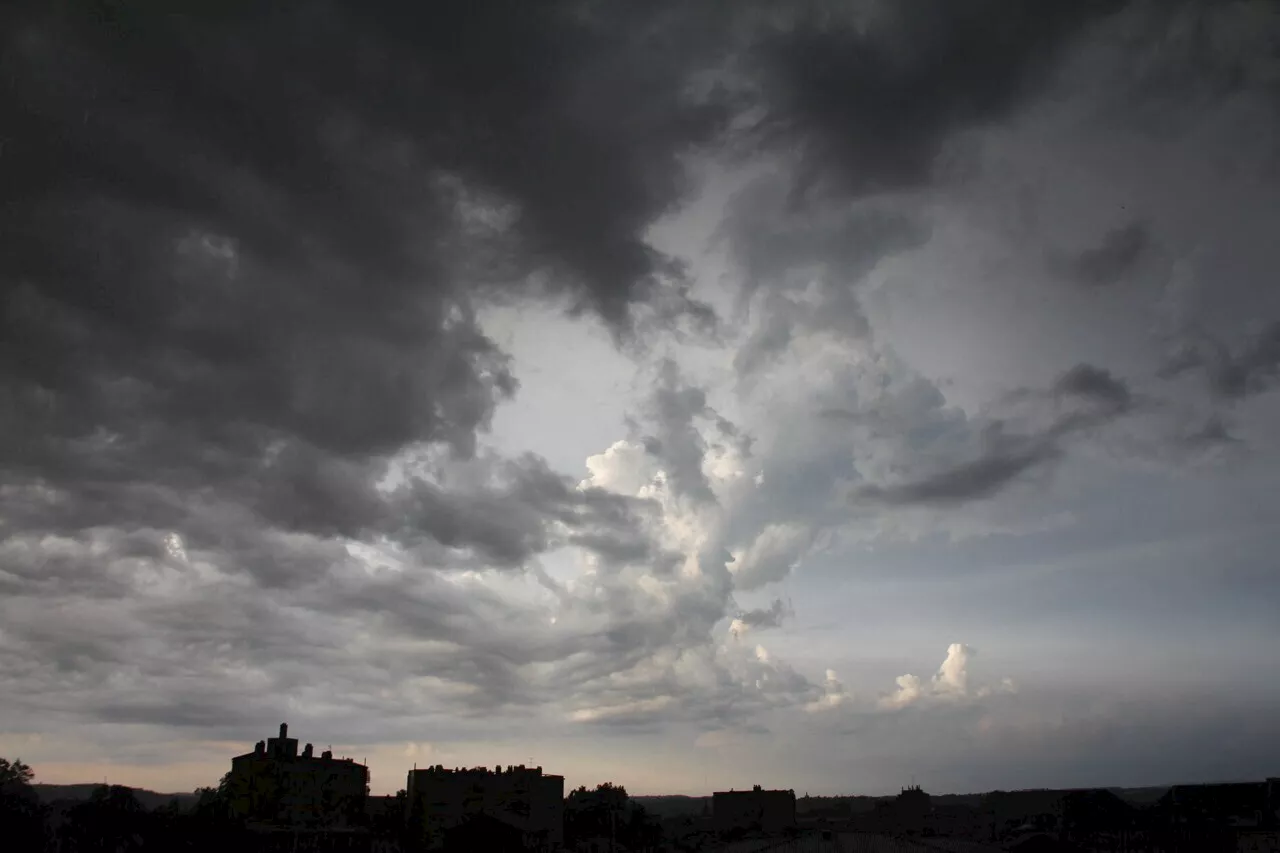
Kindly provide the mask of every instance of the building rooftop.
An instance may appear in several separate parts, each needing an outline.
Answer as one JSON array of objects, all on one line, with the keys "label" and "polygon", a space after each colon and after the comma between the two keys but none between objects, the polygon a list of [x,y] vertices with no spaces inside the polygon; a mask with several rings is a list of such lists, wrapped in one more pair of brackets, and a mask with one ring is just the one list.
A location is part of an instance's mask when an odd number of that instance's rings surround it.
[{"label": "building rooftop", "polygon": [[325,750],[318,756],[314,755],[313,744],[306,743],[301,753],[298,753],[298,739],[288,737],[288,725],[282,722],[277,737],[259,741],[255,745],[254,750],[234,757],[233,761],[238,759],[257,758],[277,760],[338,762],[363,767],[365,766],[348,757],[334,758],[331,750]]},{"label": "building rooftop", "polygon": [[434,765],[423,768],[414,767],[411,773],[437,775],[507,775],[511,774],[541,776],[548,779],[563,778],[552,774],[546,774],[541,766],[529,767],[518,765],[496,766],[492,768],[485,766],[469,768],[448,768],[441,765]]}]

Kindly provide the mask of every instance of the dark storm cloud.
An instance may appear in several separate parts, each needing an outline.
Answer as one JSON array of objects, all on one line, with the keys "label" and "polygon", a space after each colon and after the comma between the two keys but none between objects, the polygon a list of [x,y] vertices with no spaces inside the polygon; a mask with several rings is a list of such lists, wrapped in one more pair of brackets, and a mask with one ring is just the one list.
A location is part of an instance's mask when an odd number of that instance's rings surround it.
[{"label": "dark storm cloud", "polygon": [[[0,579],[5,595],[0,661],[5,686],[24,685],[23,713],[198,726],[248,713],[340,682],[351,696],[395,695],[406,708],[421,700],[398,691],[425,671],[445,683],[440,702],[477,710],[548,698],[532,691],[525,666],[582,652],[546,638],[546,619],[438,577],[436,569],[520,568],[539,552],[571,542],[614,563],[660,560],[643,528],[644,503],[576,485],[533,457],[505,461],[477,453],[475,436],[515,387],[508,360],[477,326],[477,302],[549,296],[604,317],[620,336],[655,325],[713,326],[709,309],[691,299],[681,266],[648,247],[644,232],[688,190],[681,156],[718,135],[724,110],[692,95],[691,75],[721,61],[700,14],[674,5],[490,2],[318,4],[286,9],[233,3],[201,15],[140,4],[6,6],[0,55],[4,256],[0,264]],[[394,548],[407,565],[394,580],[371,573],[342,540]],[[427,447],[445,450],[427,473],[388,463]],[[611,672],[624,658],[601,655],[600,668]],[[681,436],[657,432],[671,450]],[[120,698],[146,688],[145,702]]]},{"label": "dark storm cloud", "polygon": [[595,534],[573,534],[568,541],[572,544],[597,554],[612,563],[619,564],[647,562],[659,564],[665,562],[668,568],[675,557],[662,560],[660,555],[655,555],[652,543],[643,537],[636,537],[631,539],[611,538]]},{"label": "dark storm cloud", "polygon": [[1066,276],[1085,286],[1101,287],[1114,284],[1137,265],[1149,248],[1151,239],[1146,227],[1139,223],[1132,223],[1107,233],[1099,245],[1062,261],[1058,265]]},{"label": "dark storm cloud", "polygon": [[[467,471],[446,476],[437,483],[415,477],[394,489],[376,490],[362,469],[333,473],[343,461],[319,456],[310,466],[297,466],[289,478],[264,476],[225,484],[214,500],[167,487],[153,487],[138,498],[132,488],[103,491],[93,485],[60,493],[53,501],[29,507],[27,490],[9,488],[0,494],[12,568],[0,583],[30,585],[53,580],[100,585],[104,593],[118,581],[103,573],[110,561],[148,561],[164,556],[165,536],[149,525],[180,531],[187,548],[216,551],[260,584],[288,586],[308,581],[347,559],[346,548],[330,536],[385,541],[410,549],[423,564],[435,569],[496,567],[519,569],[541,551],[569,542],[612,560],[667,560],[643,533],[643,521],[653,511],[647,502],[596,489],[580,489],[534,456],[505,461],[482,457],[467,463]],[[82,553],[82,530],[97,550],[95,558]],[[129,525],[128,535],[111,525]],[[115,506],[98,505],[115,497]],[[297,535],[304,530],[318,538]]]},{"label": "dark storm cloud", "polygon": [[728,423],[708,407],[705,390],[684,381],[675,362],[667,358],[660,364],[655,384],[648,397],[643,413],[648,431],[640,438],[647,452],[661,460],[674,494],[701,502],[715,501],[715,497],[702,467],[707,444],[694,423],[698,418],[709,418],[720,424]]},{"label": "dark storm cloud", "polygon": [[[55,599],[47,589],[18,589],[5,596],[5,634],[0,639],[0,678],[26,686],[11,708],[13,714],[47,713],[69,718],[207,728],[251,719],[264,726],[281,713],[280,697],[289,696],[305,704],[312,695],[328,708],[335,684],[354,706],[402,692],[425,674],[440,684],[432,704],[462,711],[493,710],[550,698],[537,692],[521,668],[535,661],[560,660],[575,649],[547,635],[543,622],[477,584],[457,584],[429,571],[382,571],[370,576],[350,559],[329,552],[325,541],[296,536],[289,546],[269,555],[270,559],[314,560],[302,574],[307,582],[246,584],[233,571],[250,556],[230,550],[167,561],[150,571],[112,572],[121,589],[109,596],[91,590],[89,598],[66,586]],[[85,546],[84,559],[108,562],[100,550]],[[221,576],[207,577],[214,566],[226,570]]]},{"label": "dark storm cloud", "polygon": [[[859,281],[885,257],[920,246],[931,237],[924,216],[897,209],[841,211],[836,220],[818,204],[796,205],[798,194],[816,183],[841,199],[921,188],[935,178],[937,156],[945,140],[960,129],[1005,117],[1034,95],[1063,48],[1089,24],[1124,5],[1118,1],[1041,3],[1032,8],[1012,0],[958,4],[921,0],[906,3],[812,4],[769,18],[755,30],[745,67],[762,92],[756,138],[768,146],[784,144],[802,152],[797,179],[779,188],[765,181],[743,194],[725,228],[746,278],[741,298],[747,299],[766,283],[772,288],[760,309],[765,318],[735,357],[740,374],[755,374],[789,346],[801,327],[840,336],[869,336],[869,327],[854,292]],[[1091,275],[1109,271],[1123,260],[1127,245],[1106,243],[1098,258],[1073,259],[1074,266]],[[813,303],[799,302],[780,292],[812,283],[821,285],[821,296]]]},{"label": "dark storm cloud", "polygon": [[[477,325],[477,304],[545,296],[606,318],[620,338],[655,326],[714,329],[715,314],[692,298],[681,266],[648,247],[643,235],[687,190],[680,154],[719,137],[726,110],[688,97],[693,72],[719,62],[721,39],[698,4],[447,2],[428,4],[226,5],[204,20],[120,3],[98,17],[36,5],[0,13],[2,230],[13,238],[0,266],[0,686],[15,720],[165,724],[221,732],[277,724],[285,703],[384,739],[436,713],[454,720],[577,708],[598,725],[647,726],[674,719],[715,727],[821,698],[823,687],[742,644],[725,653],[712,637],[736,608],[721,556],[698,579],[663,570],[682,558],[654,542],[650,503],[576,485],[536,458],[494,459],[476,446],[498,403],[517,391],[508,359]],[[737,69],[763,85],[755,144],[802,148],[812,178],[855,193],[923,187],[952,131],[1009,116],[1035,89],[1057,48],[1116,3],[930,2],[886,3],[866,28],[817,17],[765,32]],[[869,501],[950,506],[993,495],[1056,462],[1070,437],[1128,411],[1129,388],[1106,371],[1082,364],[1035,398],[1071,408],[1042,430],[992,431],[971,457],[955,451],[975,430],[939,398],[879,417],[885,397],[822,400],[833,431],[859,427],[902,442],[876,470],[911,471],[904,482],[867,488]],[[925,217],[870,209],[824,224],[809,206],[792,219],[735,222],[735,249],[770,318],[738,353],[740,374],[761,370],[804,334],[869,338],[869,321],[851,287],[887,255],[925,242]],[[710,502],[701,419],[738,441],[698,388],[665,365],[636,430],[680,497]],[[727,527],[831,513],[831,492],[859,474],[847,446],[840,455],[771,459],[756,516],[730,505]],[[1079,280],[1117,281],[1147,250],[1120,231],[1074,259]],[[538,570],[557,607],[513,571],[566,544],[600,558],[571,585]],[[1275,371],[1274,353],[1253,344],[1224,348],[1225,387],[1264,388]],[[738,617],[760,628],[783,618],[778,603]],[[778,441],[801,446],[811,437],[798,421]],[[376,556],[352,556],[346,539],[375,546]]]},{"label": "dark storm cloud", "polygon": [[499,479],[495,486],[476,491],[437,487],[417,479],[407,488],[403,498],[393,496],[393,504],[403,526],[386,531],[398,540],[409,542],[420,532],[446,547],[479,547],[484,558],[499,566],[520,566],[534,554],[546,550],[553,542],[547,523],[556,522],[571,531],[570,538],[581,546],[614,557],[624,553],[636,559],[656,555],[638,532],[646,503],[597,488],[578,489],[565,477],[550,470],[543,459],[528,456],[497,464]]},{"label": "dark storm cloud", "polygon": [[[686,190],[678,155],[715,135],[724,111],[686,96],[692,73],[719,60],[706,16],[677,20],[675,7],[658,6],[643,14],[615,7],[491,2],[409,10],[391,4],[317,5],[302,11],[233,7],[212,17],[154,14],[143,7],[9,12],[3,107],[9,129],[0,165],[8,190],[2,225],[17,238],[2,270],[5,409],[3,466],[28,502],[37,489],[53,490],[60,525],[148,521],[180,527],[191,495],[249,505],[272,527],[358,537],[387,527],[388,502],[371,490],[385,456],[412,442],[443,441],[468,454],[496,402],[515,390],[505,357],[477,329],[461,278],[487,286],[537,273],[535,289],[568,290],[580,304],[625,325],[631,305],[680,272],[643,243],[643,230]],[[988,113],[1014,96],[996,77],[1019,78],[1034,50],[976,25],[979,16],[926,7],[891,13],[866,41],[852,29],[807,20],[763,39],[768,105],[775,119],[815,138],[878,124],[889,130],[874,171],[897,181],[907,137],[933,138],[956,121],[953,106],[971,97]],[[533,527],[473,530],[457,520],[479,507],[445,507],[445,495],[425,487],[415,497],[427,532],[455,545],[490,536],[480,547],[503,563],[544,545]],[[1036,49],[1053,42],[1086,15],[1054,13],[1021,21],[1016,8],[987,3],[982,14],[1009,12]],[[980,71],[943,74],[947,58],[966,58],[965,39],[984,46]],[[683,490],[706,496],[705,478],[690,464],[679,464]],[[655,436],[665,456],[693,449],[675,433]]]},{"label": "dark storm cloud", "polygon": [[143,696],[118,697],[106,702],[96,709],[96,717],[105,723],[142,724],[154,724],[177,727],[188,727],[207,730],[223,726],[242,726],[247,728],[253,725],[256,716],[241,704],[217,700],[219,697],[204,695],[170,701],[153,699]]},{"label": "dark storm cloud", "polygon": [[1192,449],[1212,448],[1217,446],[1238,444],[1240,440],[1231,431],[1230,427],[1221,416],[1213,415],[1206,419],[1202,425],[1184,434],[1181,440]]},{"label": "dark storm cloud", "polygon": [[722,230],[743,276],[737,309],[741,316],[758,309],[760,319],[734,355],[734,370],[748,382],[771,367],[800,336],[823,333],[838,338],[870,339],[871,329],[859,298],[858,286],[883,258],[923,245],[931,232],[922,218],[872,206],[850,209],[846,204],[797,210],[784,199],[791,183],[774,175],[760,179],[732,200]]},{"label": "dark storm cloud", "polygon": [[735,618],[735,622],[740,624],[739,630],[780,627],[784,618],[794,615],[789,605],[780,599],[775,599],[768,608],[758,608],[739,612]]},{"label": "dark storm cloud", "polygon": [[435,698],[442,704],[471,711],[500,709],[521,703],[532,703],[539,697],[521,668],[536,661],[557,660],[571,651],[552,641],[530,615],[477,584],[457,585],[427,572],[384,573],[372,579],[353,573],[332,576],[297,595],[296,603],[328,618],[375,629],[383,637],[408,639],[411,648],[385,657],[372,667],[348,650],[336,649],[326,656],[326,668],[345,667],[347,672],[333,673],[334,678],[393,690],[406,682],[425,675],[450,686]]},{"label": "dark storm cloud", "polygon": [[639,551],[602,529],[632,523],[628,509],[527,466],[502,489],[466,493],[417,482],[389,495],[374,488],[390,454],[419,442],[442,442],[466,457],[500,401],[516,388],[506,359],[475,325],[473,295],[562,292],[625,330],[634,304],[653,298],[648,320],[673,321],[686,309],[706,323],[706,308],[690,302],[678,265],[647,247],[643,231],[686,192],[679,155],[715,136],[722,111],[687,96],[689,75],[718,60],[699,21],[653,4],[646,13],[568,3],[539,6],[496,0],[485,3],[313,5],[304,10],[233,5],[207,15],[162,12],[149,6],[28,7],[5,12],[2,179],[7,191],[0,226],[10,238],[0,273],[0,455],[6,532],[139,525],[184,530],[198,546],[253,537],[217,529],[216,520],[356,539],[386,533],[407,542],[424,535],[511,566],[548,545],[543,523],[558,520],[603,549]]},{"label": "dark storm cloud", "polygon": [[1280,322],[1272,322],[1255,334],[1245,338],[1233,347],[1210,335],[1202,334],[1193,336],[1178,349],[1169,360],[1162,371],[1162,375],[1167,378],[1188,372],[1200,372],[1213,393],[1225,399],[1238,399],[1262,392],[1272,387],[1280,373]]},{"label": "dark storm cloud", "polygon": [[[694,34],[667,28],[654,40],[663,12],[579,14],[568,2],[539,7],[503,0],[479,3],[444,3],[421,9],[404,3],[316,4],[301,12],[239,8],[208,17],[158,14],[136,6],[34,21],[14,31],[9,98],[21,120],[5,151],[24,202],[70,186],[164,210],[175,206],[213,230],[216,222],[273,258],[313,250],[318,239],[358,269],[422,273],[419,239],[431,239],[418,217],[439,205],[425,204],[434,169],[457,175],[515,208],[521,240],[548,262],[567,260],[589,301],[625,311],[627,299],[661,264],[636,234],[683,191],[673,157],[714,130],[716,113],[679,99]],[[75,155],[81,160],[70,176],[57,169]]]},{"label": "dark storm cloud", "polygon": [[127,533],[114,529],[99,529],[80,539],[65,536],[9,535],[0,540],[0,588],[11,594],[30,591],[103,597],[111,597],[128,593],[128,576],[136,567],[167,559],[167,550],[164,533],[142,528]]},{"label": "dark storm cloud", "polygon": [[[116,601],[95,602],[73,594],[59,598],[57,608],[47,609],[51,598],[17,593],[7,596],[6,630],[0,662],[0,676],[9,684],[23,684],[23,690],[13,690],[8,710],[15,720],[26,718],[142,722],[154,720],[162,707],[173,715],[164,721],[182,725],[191,720],[192,711],[203,706],[202,721],[220,713],[228,721],[272,703],[235,675],[235,665],[244,659],[254,660],[265,672],[277,661],[288,661],[300,667],[322,665],[325,647],[301,632],[294,618],[228,584],[198,603],[171,596],[160,608],[142,600],[123,605]],[[272,688],[287,686],[282,678]]]},{"label": "dark storm cloud", "polygon": [[1123,6],[1121,0],[1059,0],[1031,5],[1012,0],[952,3],[941,0],[915,0],[911,2],[804,6],[760,40],[752,56],[772,109],[761,122],[765,133],[799,141],[812,179],[830,178],[843,189],[858,193],[912,188],[929,181],[940,144],[947,135],[966,126],[999,119],[1035,90],[1063,46],[1089,23]]},{"label": "dark storm cloud", "polygon": [[[273,440],[302,440],[326,452],[354,457],[388,452],[411,440],[441,439],[465,449],[512,383],[503,360],[469,318],[454,256],[462,248],[485,250],[507,279],[550,270],[542,286],[568,290],[618,323],[672,268],[643,244],[641,231],[684,192],[676,156],[714,131],[715,112],[679,97],[691,61],[680,38],[651,43],[644,20],[585,19],[568,8],[492,2],[414,8],[383,4],[248,11],[246,6],[205,18],[147,12],[142,6],[10,15],[5,54],[4,230],[14,238],[3,271],[6,396],[10,409],[28,413],[26,434],[6,435],[7,464],[49,477],[74,466],[106,467],[83,458],[94,435],[119,442],[115,452],[221,475],[220,455],[252,458]],[[511,211],[501,240],[468,243],[465,203],[468,193]]]},{"label": "dark storm cloud", "polygon": [[873,501],[897,505],[921,504],[928,505],[950,505],[992,497],[1030,470],[1060,458],[1061,451],[1053,442],[1043,438],[1001,437],[991,443],[985,454],[978,458],[916,480],[889,486],[868,486],[858,491],[859,497]]},{"label": "dark storm cloud", "polygon": [[[1055,464],[1065,456],[1065,440],[1110,423],[1126,414],[1130,408],[1131,396],[1127,385],[1107,371],[1086,363],[1080,363],[1061,374],[1048,392],[1025,390],[1015,393],[1014,398],[1044,401],[1054,397],[1073,397],[1091,404],[1085,409],[1054,409],[1046,426],[1021,433],[1009,432],[1002,420],[989,420],[982,433],[981,452],[974,458],[942,468],[926,475],[891,485],[870,484],[857,490],[857,499],[893,505],[955,505],[993,497],[1035,470]],[[858,415],[834,410],[823,413],[827,418],[847,422],[856,422]]]},{"label": "dark storm cloud", "polygon": [[1081,363],[1071,368],[1055,382],[1053,389],[1056,394],[1073,396],[1119,410],[1128,407],[1131,401],[1131,394],[1127,385],[1106,370],[1092,365]]},{"label": "dark storm cloud", "polygon": [[864,337],[869,336],[869,324],[848,281],[823,285],[817,304],[806,304],[776,292],[770,292],[762,305],[763,318],[758,328],[739,348],[734,358],[734,366],[740,375],[747,376],[767,368],[789,348],[798,333],[815,334],[826,332],[839,336]]},{"label": "dark storm cloud", "polygon": [[919,215],[886,206],[849,209],[846,205],[800,211],[788,204],[789,180],[776,175],[767,175],[746,187],[733,200],[721,229],[744,272],[741,299],[747,299],[761,289],[784,290],[804,287],[813,276],[793,275],[794,270],[818,273],[832,283],[853,281],[870,271],[884,255],[917,247],[927,240],[931,232]]}]

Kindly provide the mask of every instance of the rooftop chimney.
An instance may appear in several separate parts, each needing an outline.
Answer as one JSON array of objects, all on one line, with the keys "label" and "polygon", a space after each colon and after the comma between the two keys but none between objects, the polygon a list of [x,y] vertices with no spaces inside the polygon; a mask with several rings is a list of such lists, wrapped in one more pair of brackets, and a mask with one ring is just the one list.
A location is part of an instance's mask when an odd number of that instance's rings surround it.
[{"label": "rooftop chimney", "polygon": [[304,748],[303,757],[308,758],[313,758],[313,744],[307,743]]},{"label": "rooftop chimney", "polygon": [[282,722],[279,729],[279,737],[282,741],[287,738],[287,724]]}]

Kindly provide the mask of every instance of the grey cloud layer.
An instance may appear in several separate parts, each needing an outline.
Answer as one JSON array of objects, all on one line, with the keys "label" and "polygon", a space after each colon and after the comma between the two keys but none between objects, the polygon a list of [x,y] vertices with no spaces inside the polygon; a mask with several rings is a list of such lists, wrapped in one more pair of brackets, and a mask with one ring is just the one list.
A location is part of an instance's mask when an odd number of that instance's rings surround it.
[{"label": "grey cloud layer", "polygon": [[[564,290],[623,325],[632,299],[646,296],[671,266],[643,243],[641,230],[682,193],[676,156],[714,132],[714,113],[677,95],[693,59],[666,65],[626,21],[592,21],[564,9],[530,16],[524,4],[451,4],[398,21],[394,5],[375,4],[357,15],[342,5],[199,20],[124,10],[114,22],[75,13],[13,14],[6,52],[5,114],[11,118],[3,165],[11,195],[4,216],[14,244],[3,271],[7,411],[5,464],[14,474],[79,489],[85,481],[125,484],[140,471],[185,490],[247,479],[294,479],[326,465],[337,478],[368,478],[357,466],[418,441],[444,441],[467,453],[499,400],[515,390],[504,358],[474,325],[468,290],[541,275],[534,288]],[[510,220],[499,232],[475,235],[467,200],[472,205],[507,207]],[[621,57],[629,49],[646,52],[643,74]],[[335,518],[296,518],[328,528]],[[493,50],[486,60],[471,52],[482,44]]]},{"label": "grey cloud layer", "polygon": [[894,504],[956,504],[993,497],[1031,471],[1061,460],[1065,452],[1064,443],[1075,434],[1103,426],[1124,414],[1130,405],[1131,395],[1127,385],[1102,369],[1082,362],[1064,373],[1052,385],[1051,395],[1073,397],[1086,401],[1090,408],[1053,414],[1049,423],[1041,430],[1023,433],[1010,432],[1001,419],[990,419],[982,428],[981,448],[978,456],[916,479],[889,485],[872,484],[859,490],[859,497]]},{"label": "grey cloud layer", "polygon": [[[1265,131],[1275,82],[1258,70],[1276,21],[1237,3],[1022,2],[811,4],[800,12],[756,6],[731,14],[683,4],[488,2],[321,4],[303,10],[231,8],[208,20],[121,8],[109,19],[33,6],[4,12],[0,230],[11,236],[0,270],[0,677],[20,727],[93,720],[174,725],[229,735],[278,720],[282,695],[343,730],[373,738],[369,717],[409,736],[429,716],[445,738],[505,713],[601,726],[738,725],[782,709],[841,707],[844,685],[726,637],[791,622],[772,588],[840,531],[875,540],[916,509],[941,531],[1026,529],[1040,504],[1008,508],[1009,490],[1179,405],[1178,441],[1221,445],[1276,383],[1278,335],[1259,283],[1274,202],[1245,193],[1222,162],[1245,171],[1275,161],[1212,136],[1215,97]],[[736,274],[739,333],[727,328],[742,417],[724,418],[709,389],[665,361],[634,411],[632,442],[615,446],[616,481],[578,484],[534,455],[501,458],[479,440],[498,406],[518,392],[509,361],[475,318],[484,302],[544,299],[604,318],[620,339],[684,324],[705,332],[719,319],[690,294],[687,270],[646,243],[646,230],[691,190],[681,157],[690,152],[767,158],[774,167],[733,202],[721,229]],[[971,310],[924,334],[1016,335],[1037,375],[1001,406],[962,406],[903,354],[871,305],[920,283],[961,294]],[[1133,178],[1134,209],[1060,199],[1076,173],[1052,172],[1055,160]],[[1143,290],[1167,266],[1222,273],[1222,288]],[[1184,160],[1148,188],[1140,179],[1153,128]],[[985,192],[1020,218],[988,246],[955,225],[991,222]],[[1211,194],[1204,211],[1161,202],[1160,189],[1185,173]],[[563,549],[586,553],[591,569],[570,582],[538,562]],[[1149,364],[1115,355],[1167,309]],[[1053,349],[1053,322],[1079,336],[1075,350]],[[1157,46],[1140,62],[1124,49],[1133,32]],[[928,266],[930,248],[953,239],[944,269]],[[1201,255],[1180,257],[1188,232],[1202,235]],[[765,606],[740,608],[735,597],[764,589]],[[1211,399],[1179,395],[1193,374]]]},{"label": "grey cloud layer", "polygon": [[[679,156],[714,137],[724,111],[687,86],[693,73],[720,60],[694,17],[651,4],[644,13],[569,4],[498,3],[316,5],[304,10],[229,8],[212,17],[29,6],[5,11],[2,179],[8,191],[0,225],[12,240],[0,273],[0,363],[5,612],[53,608],[71,621],[5,619],[6,685],[25,683],[30,710],[120,720],[199,722],[187,711],[223,691],[216,708],[261,708],[246,692],[305,690],[301,672],[347,681],[350,695],[377,695],[414,671],[443,681],[439,701],[486,707],[541,699],[523,668],[572,656],[594,635],[608,655],[616,626],[579,629],[568,647],[545,632],[546,612],[436,578],[438,569],[522,568],[537,554],[568,543],[619,562],[661,561],[644,532],[645,502],[575,486],[538,459],[476,456],[476,435],[515,388],[506,358],[476,325],[476,299],[558,295],[627,332],[640,302],[663,323],[707,312],[688,300],[679,265],[648,247],[643,230],[686,192]],[[187,671],[235,661],[243,678],[213,678],[192,698],[151,637],[189,656]],[[399,550],[404,572],[369,578],[347,552],[346,540]],[[129,660],[154,694],[145,706],[118,698],[133,682],[110,668]],[[377,627],[361,652],[354,615]],[[164,605],[139,590],[154,580]]]},{"label": "grey cloud layer", "polygon": [[1213,393],[1225,398],[1241,398],[1264,391],[1271,387],[1280,371],[1280,322],[1276,322],[1245,338],[1233,347],[1212,336],[1203,333],[1182,344],[1162,370],[1162,375],[1169,377],[1192,371],[1200,372]]}]

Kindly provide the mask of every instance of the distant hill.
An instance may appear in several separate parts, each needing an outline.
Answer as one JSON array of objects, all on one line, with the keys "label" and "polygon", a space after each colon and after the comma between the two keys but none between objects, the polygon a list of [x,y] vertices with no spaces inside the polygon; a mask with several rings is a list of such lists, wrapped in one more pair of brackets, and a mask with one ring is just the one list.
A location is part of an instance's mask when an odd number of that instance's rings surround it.
[{"label": "distant hill", "polygon": [[[90,799],[93,792],[100,784],[88,783],[63,785],[42,783],[35,783],[33,787],[42,803],[51,803],[59,801],[82,801]],[[138,801],[144,808],[150,810],[167,805],[176,798],[182,808],[187,809],[194,805],[197,799],[195,793],[160,793],[144,789],[131,789]]]},{"label": "distant hill", "polygon": [[679,795],[661,795],[657,796],[634,796],[629,799],[641,806],[650,814],[660,818],[691,816],[698,816],[702,814],[704,809],[710,809],[710,797],[695,797]]},{"label": "distant hill", "polygon": [[[871,796],[848,795],[820,797],[796,797],[799,815],[816,815],[826,813],[861,814],[870,812],[877,802],[893,800],[893,796]],[[630,798],[652,814],[661,818],[701,815],[710,805],[710,797],[697,797],[678,795],[663,796],[637,796]],[[1107,788],[1109,792],[1134,806],[1143,807],[1155,802],[1168,791],[1168,785],[1136,788]],[[931,798],[935,806],[957,806],[980,807],[986,794],[968,793],[964,794],[932,794]],[[1065,794],[1069,789],[1048,792]]]}]

